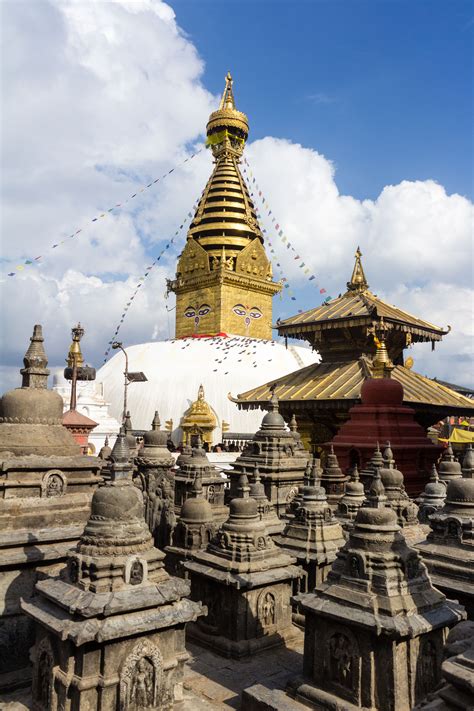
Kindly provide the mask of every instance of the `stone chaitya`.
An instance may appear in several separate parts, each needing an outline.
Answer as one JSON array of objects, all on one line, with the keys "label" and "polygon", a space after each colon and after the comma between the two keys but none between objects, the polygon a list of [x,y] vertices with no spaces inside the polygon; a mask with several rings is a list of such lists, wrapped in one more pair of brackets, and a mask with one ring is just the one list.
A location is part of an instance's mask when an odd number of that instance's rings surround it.
[{"label": "stone chaitya", "polygon": [[302,489],[301,503],[296,510],[293,517],[287,524],[282,534],[274,537],[275,542],[286,552],[290,555],[296,557],[297,562],[305,570],[307,577],[301,584],[301,592],[312,590],[325,580],[339,549],[344,545],[345,541],[342,528],[328,503],[324,488],[320,486],[320,481],[311,474],[308,482]]},{"label": "stone chaitya", "polygon": [[174,498],[175,494],[174,467],[175,461],[167,447],[168,433],[160,429],[160,419],[156,410],[150,431],[144,433],[143,440],[143,446],[138,452],[135,461],[134,483],[141,489],[144,498],[145,512],[145,519],[154,538],[155,544],[158,548],[162,549],[171,542],[172,532],[176,522]]},{"label": "stone chaitya", "polygon": [[420,524],[418,517],[418,506],[409,497],[404,488],[404,476],[402,472],[397,469],[390,443],[387,443],[383,456],[383,466],[377,470],[381,478],[388,504],[396,513],[398,525],[402,528],[404,537],[410,546],[426,538],[426,531]]},{"label": "stone chaitya", "polygon": [[440,480],[436,467],[433,463],[432,471],[430,479],[421,495],[417,500],[418,508],[418,518],[421,524],[429,524],[429,517],[444,506],[447,490],[445,483]]},{"label": "stone chaitya", "polygon": [[288,505],[298,493],[298,486],[302,486],[309,457],[309,453],[301,449],[296,440],[293,431],[287,429],[285,422],[279,411],[278,398],[273,394],[269,406],[269,412],[263,417],[261,426],[252,440],[235,462],[232,469],[229,473],[231,485],[230,490],[231,498],[236,496],[239,484],[239,479],[242,472],[253,471],[257,465],[268,501],[274,506],[279,517],[284,516]]},{"label": "stone chaitya", "polygon": [[446,485],[453,479],[458,479],[462,477],[461,465],[454,456],[451,444],[449,442],[448,446],[444,452],[440,462],[438,471],[440,480],[444,482]]},{"label": "stone chaitya", "polygon": [[91,514],[76,549],[69,553],[67,567],[59,577],[49,577],[36,583],[36,598],[22,603],[23,611],[35,621],[36,637],[33,653],[33,704],[35,711],[86,709],[119,709],[123,711],[138,711],[143,709],[170,710],[182,691],[182,670],[188,656],[185,649],[185,625],[203,613],[202,605],[187,599],[190,584],[181,579],[170,577],[163,567],[164,554],[156,548],[144,517],[143,497],[132,481],[130,455],[123,426],[113,448],[110,480],[96,491],[92,501]]},{"label": "stone chaitya", "polygon": [[239,496],[231,500],[229,518],[219,529],[216,535],[204,551],[195,551],[192,561],[185,562],[184,567],[190,576],[192,589],[192,599],[201,600],[208,607],[208,615],[188,628],[189,635],[196,641],[225,656],[237,658],[248,656],[270,647],[282,644],[296,632],[293,626],[290,600],[293,580],[303,575],[302,569],[294,565],[295,559],[282,551],[275,545],[258,513],[256,501],[250,497],[247,477],[244,473],[240,479]]},{"label": "stone chaitya", "polygon": [[189,496],[181,507],[181,513],[173,532],[171,544],[165,548],[166,556],[165,565],[170,574],[183,576],[182,564],[185,560],[192,559],[196,551],[205,549],[215,534],[217,528],[212,507],[204,495],[201,472],[198,470]]},{"label": "stone chaitya", "polygon": [[[447,595],[459,600],[466,608],[470,620],[474,618],[474,471],[471,475],[453,479],[448,483],[445,503],[443,507],[431,515],[429,523],[431,529],[426,540],[419,543],[417,547],[428,569],[434,584]],[[468,468],[463,464],[464,472],[469,473]]]},{"label": "stone chaitya", "polygon": [[339,502],[344,495],[346,482],[348,481],[349,477],[343,473],[339,465],[338,459],[334,451],[333,445],[331,444],[321,476],[321,484],[324,488],[326,492],[328,502],[332,507],[336,508]]},{"label": "stone chaitya", "polygon": [[398,524],[395,512],[388,507],[381,479],[378,473],[374,478],[367,504],[359,509],[347,543],[337,554],[337,559],[326,581],[319,586],[317,593],[300,594],[295,600],[306,617],[304,665],[304,678],[294,680],[290,687],[290,694],[311,708],[320,710],[340,708],[349,711],[360,708],[382,711],[408,711],[439,683],[443,645],[449,628],[464,617],[463,607],[451,601],[433,587],[418,553],[407,545]]},{"label": "stone chaitya", "polygon": [[281,533],[285,525],[283,520],[279,518],[274,507],[269,501],[266,495],[264,486],[261,480],[259,469],[255,466],[250,484],[250,495],[257,503],[257,508],[260,519],[264,521],[267,530],[270,535]]},{"label": "stone chaitya", "polygon": [[351,527],[359,509],[364,503],[366,498],[364,486],[361,482],[357,465],[355,465],[351,474],[350,479],[346,484],[344,496],[339,500],[336,515],[346,529]]},{"label": "stone chaitya", "polygon": [[224,502],[226,480],[210,462],[205,451],[202,447],[200,437],[197,446],[190,449],[186,448],[176,461],[175,480],[175,514],[180,515],[182,505],[190,495],[196,476],[200,476],[205,497],[211,506],[217,523],[225,521],[228,516],[228,508]]},{"label": "stone chaitya", "polygon": [[71,434],[62,424],[63,402],[60,396],[47,388],[48,370],[41,325],[36,325],[24,361],[21,387],[4,394],[0,402],[0,608],[0,688],[28,684],[30,676],[29,665],[29,649],[32,643],[32,623],[20,611],[20,597],[29,598],[32,594],[38,575],[55,571],[64,565],[67,552],[78,540],[89,514],[92,495],[99,483],[101,463],[96,457],[81,456],[81,450]]}]

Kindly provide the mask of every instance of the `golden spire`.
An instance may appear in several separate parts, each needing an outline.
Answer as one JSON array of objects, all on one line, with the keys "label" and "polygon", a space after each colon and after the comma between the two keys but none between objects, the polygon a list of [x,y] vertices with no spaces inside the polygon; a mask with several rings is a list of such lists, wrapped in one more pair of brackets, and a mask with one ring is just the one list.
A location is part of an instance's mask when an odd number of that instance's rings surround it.
[{"label": "golden spire", "polygon": [[69,349],[67,360],[67,364],[69,368],[73,368],[75,363],[77,368],[82,367],[84,363],[84,359],[81,351],[80,342],[81,339],[84,334],[84,329],[82,328],[80,322],[76,327],[72,328],[72,336],[73,340]]},{"label": "golden spire", "polygon": [[390,377],[391,371],[393,370],[394,366],[389,356],[383,334],[380,339],[374,334],[374,341],[376,345],[376,353],[373,359],[372,364],[373,378],[379,378]]},{"label": "golden spire", "polygon": [[352,274],[351,279],[347,284],[348,290],[361,292],[367,290],[369,285],[366,279],[364,271],[362,266],[361,259],[362,254],[358,245],[355,255],[356,260]]},{"label": "golden spire", "polygon": [[232,77],[229,70],[226,76],[225,80],[226,84],[221,100],[220,104],[219,109],[235,109],[235,102],[233,94],[232,86],[233,82]]}]

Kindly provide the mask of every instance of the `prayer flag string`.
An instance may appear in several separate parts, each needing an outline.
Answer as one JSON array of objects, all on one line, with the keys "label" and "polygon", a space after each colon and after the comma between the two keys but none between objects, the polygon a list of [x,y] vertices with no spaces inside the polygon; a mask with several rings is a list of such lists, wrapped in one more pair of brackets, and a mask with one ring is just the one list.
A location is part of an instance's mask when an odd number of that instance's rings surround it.
[{"label": "prayer flag string", "polygon": [[[141,288],[151,272],[161,259],[165,253],[174,243],[176,238],[187,223],[193,216],[193,212],[189,211],[186,217],[175,232],[173,236],[161,250],[152,262],[146,267],[144,272],[137,282],[131,295],[123,307],[120,319],[104,353],[104,358],[103,363],[105,363],[112,347],[112,344],[116,339],[126,317],[140,289]],[[195,211],[197,208],[197,202],[193,207]]]},{"label": "prayer flag string", "polygon": [[[250,194],[253,199],[258,198],[261,204],[261,209],[256,208],[257,219],[262,218],[263,214],[271,220],[271,224],[275,231],[275,235],[285,247],[295,253],[294,260],[300,261],[299,268],[303,270],[302,274],[311,282],[314,282],[313,286],[318,289],[321,295],[327,293],[325,288],[318,282],[316,276],[302,259],[300,254],[296,250],[269,207],[268,200],[264,195],[256,180],[254,174],[246,157],[243,160],[246,167],[243,167],[243,173],[247,176],[251,191]],[[287,293],[294,302],[296,300],[287,278],[281,276],[280,281],[284,282],[284,288],[288,290]],[[270,249],[270,255],[275,255],[275,251],[268,235],[267,236],[267,243]],[[275,264],[280,274],[283,274],[283,270],[279,261]],[[323,303],[327,303],[332,299],[331,295],[324,298]],[[266,234],[268,230],[264,229],[261,231]]]},{"label": "prayer flag string", "polygon": [[[44,251],[47,252],[56,249],[60,246],[72,240],[80,234],[86,231],[88,226],[100,220],[113,212],[115,213],[121,209],[128,203],[139,195],[165,179],[177,169],[181,167],[186,163],[190,161],[204,150],[201,148],[183,161],[164,173],[164,174],[145,185],[121,202],[119,202],[100,213],[90,220],[82,227],[73,231],[65,238],[53,244]],[[46,253],[41,255],[25,259],[22,263],[17,264],[12,271],[8,272],[6,276],[13,277],[18,273],[22,271],[28,266],[40,263],[44,260]]]}]

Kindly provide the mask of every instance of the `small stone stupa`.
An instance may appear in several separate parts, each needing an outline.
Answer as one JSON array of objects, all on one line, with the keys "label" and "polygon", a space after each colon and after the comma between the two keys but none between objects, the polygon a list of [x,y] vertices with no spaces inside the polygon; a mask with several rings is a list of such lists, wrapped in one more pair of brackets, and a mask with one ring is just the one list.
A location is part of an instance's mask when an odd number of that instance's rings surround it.
[{"label": "small stone stupa", "polygon": [[269,407],[269,412],[264,415],[260,428],[234,463],[233,468],[229,473],[231,485],[230,490],[230,498],[237,497],[240,477],[243,472],[252,471],[257,465],[265,490],[266,496],[280,518],[285,516],[287,507],[298,493],[298,487],[303,485],[304,476],[310,454],[301,448],[301,442],[295,438],[295,432],[287,429],[285,422],[279,411],[278,399],[273,392]]},{"label": "small stone stupa", "polygon": [[345,486],[349,478],[348,476],[344,474],[339,466],[338,458],[334,452],[334,448],[331,443],[321,477],[321,484],[326,492],[328,502],[333,508],[337,508],[339,502],[345,494]]},{"label": "small stone stupa", "polygon": [[212,507],[205,497],[202,484],[201,473],[198,469],[190,495],[181,507],[181,513],[173,532],[172,543],[165,548],[166,555],[165,564],[168,571],[172,574],[182,576],[183,574],[182,563],[186,560],[192,559],[196,551],[205,549],[215,534],[217,528]]},{"label": "small stone stupa", "polygon": [[145,518],[158,548],[162,549],[171,542],[172,531],[176,522],[174,496],[175,491],[174,470],[175,461],[167,446],[168,433],[160,429],[160,421],[158,411],[155,412],[150,430],[144,433],[142,447],[135,458],[136,471],[133,482],[143,491],[145,510]]},{"label": "small stone stupa", "polygon": [[68,550],[77,543],[89,515],[92,496],[101,479],[100,475],[101,463],[96,457],[84,456],[72,435],[62,424],[63,402],[61,396],[47,388],[48,375],[47,358],[43,345],[42,326],[36,325],[24,358],[21,387],[4,394],[0,402],[0,676],[0,688],[28,684],[30,679],[29,649],[32,643],[33,624],[20,611],[20,596],[28,597],[33,594],[34,585],[39,575],[55,573],[64,563]]},{"label": "small stone stupa", "polygon": [[451,443],[448,443],[448,446],[444,452],[441,459],[438,470],[440,480],[446,483],[446,485],[453,479],[458,479],[462,477],[461,465],[454,456]]},{"label": "small stone stupa", "polygon": [[302,489],[302,500],[293,517],[287,524],[282,534],[274,538],[275,542],[286,552],[290,555],[296,557],[298,564],[302,566],[308,576],[301,586],[301,592],[311,591],[325,580],[339,549],[344,545],[345,541],[342,528],[328,503],[324,488],[320,484],[320,480],[315,478],[312,473],[307,484]]},{"label": "small stone stupa", "polygon": [[417,501],[418,507],[418,518],[421,524],[428,525],[430,516],[437,511],[443,508],[445,502],[447,490],[446,484],[440,481],[436,465],[433,464],[431,476],[429,482],[427,483],[423,492]]},{"label": "small stone stupa", "polygon": [[210,462],[198,435],[198,445],[191,449],[191,455],[187,449],[179,456],[176,463],[178,467],[175,471],[175,513],[180,515],[182,505],[190,495],[196,476],[200,476],[205,497],[212,507],[216,523],[220,523],[226,520],[228,516],[228,507],[224,504],[225,486],[226,480]]},{"label": "small stone stupa", "polygon": [[360,479],[357,465],[355,465],[351,474],[350,480],[346,484],[344,496],[339,501],[336,512],[336,516],[340,519],[345,529],[351,528],[354,520],[360,507],[364,504],[366,497],[364,487]]},{"label": "small stone stupa", "polygon": [[383,467],[377,470],[380,476],[384,487],[388,505],[393,509],[397,516],[398,525],[402,528],[404,537],[409,545],[413,545],[418,542],[425,539],[427,532],[420,524],[418,517],[418,506],[409,497],[404,488],[404,476],[402,472],[397,469],[389,441],[384,452]]},{"label": "small stone stupa", "polygon": [[231,501],[229,518],[219,529],[205,551],[196,551],[192,560],[183,564],[191,579],[192,598],[203,602],[209,608],[207,617],[189,627],[189,635],[197,642],[211,648],[219,654],[236,658],[246,657],[270,647],[280,645],[295,634],[292,619],[290,600],[293,580],[302,577],[303,571],[294,564],[296,559],[286,554],[275,545],[258,513],[257,501],[250,497],[247,477],[244,473],[240,478],[239,496]]},{"label": "small stone stupa", "polygon": [[440,678],[443,645],[449,628],[464,617],[463,607],[449,600],[433,587],[418,553],[406,545],[394,511],[389,508],[381,480],[378,473],[374,478],[367,505],[360,508],[347,543],[340,551],[326,582],[319,586],[317,593],[307,593],[296,596],[296,602],[306,616],[304,666],[304,677],[291,683],[290,694],[310,708],[321,710],[364,708],[376,711],[408,711],[431,690],[435,688]]},{"label": "small stone stupa", "polygon": [[383,467],[383,457],[378,440],[376,444],[375,450],[372,456],[364,467],[360,472],[360,477],[364,486],[364,488],[367,493],[370,489],[372,483],[372,479],[374,475],[376,470]]},{"label": "small stone stupa", "polygon": [[186,623],[203,614],[203,606],[188,599],[189,585],[186,581],[168,576],[163,566],[164,554],[156,548],[143,516],[143,497],[132,482],[130,455],[123,426],[113,448],[110,481],[96,491],[92,500],[91,515],[76,549],[70,553],[67,568],[61,576],[39,581],[36,585],[36,598],[22,603],[23,611],[35,621],[36,639],[33,654],[33,700],[35,711],[64,708],[137,710],[139,709],[170,710],[181,695],[183,665],[187,657],[184,636]]},{"label": "small stone stupa", "polygon": [[428,569],[434,584],[447,595],[459,600],[466,608],[469,618],[474,619],[474,472],[462,463],[465,473],[472,475],[453,479],[448,484],[444,507],[432,514],[429,520],[431,530],[426,540],[418,544],[417,547]]},{"label": "small stone stupa", "polygon": [[259,518],[264,521],[267,530],[270,535],[280,534],[283,531],[285,524],[283,520],[279,518],[274,507],[269,501],[266,495],[264,486],[261,479],[258,466],[255,466],[251,483],[250,484],[250,497],[256,500]]}]

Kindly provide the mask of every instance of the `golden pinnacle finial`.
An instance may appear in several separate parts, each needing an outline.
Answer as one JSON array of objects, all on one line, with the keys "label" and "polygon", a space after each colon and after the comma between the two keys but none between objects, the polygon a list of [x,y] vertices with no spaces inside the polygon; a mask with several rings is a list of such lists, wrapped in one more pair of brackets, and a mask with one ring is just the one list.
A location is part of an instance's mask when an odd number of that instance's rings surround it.
[{"label": "golden pinnacle finial", "polygon": [[235,101],[232,88],[233,80],[230,71],[228,71],[225,80],[225,88],[221,100],[219,109],[235,109]]},{"label": "golden pinnacle finial", "polygon": [[83,366],[84,360],[81,350],[80,343],[81,338],[84,334],[84,330],[79,322],[78,325],[71,329],[73,339],[68,353],[67,362],[68,365],[71,369],[75,363],[78,368]]},{"label": "golden pinnacle finial", "polygon": [[372,364],[373,378],[379,378],[390,377],[391,371],[393,370],[394,366],[389,356],[386,346],[383,333],[381,334],[380,339],[374,334],[373,338],[377,349]]},{"label": "golden pinnacle finial", "polygon": [[366,279],[361,260],[362,253],[358,245],[355,255],[355,259],[356,259],[352,274],[351,279],[347,284],[348,290],[353,291],[357,291],[361,292],[367,290],[369,285]]}]

